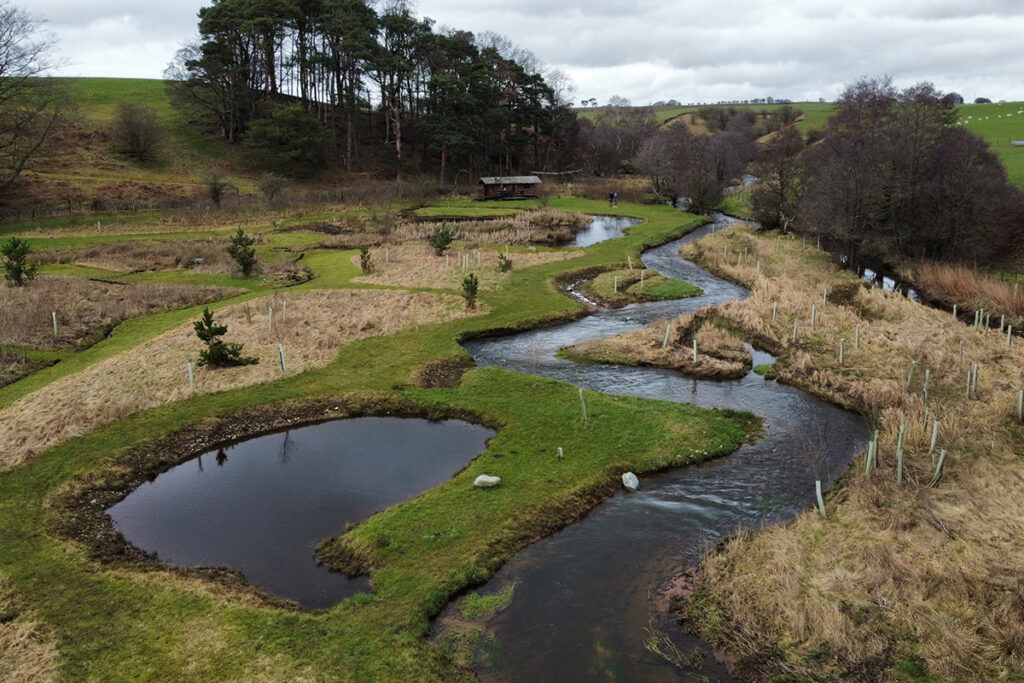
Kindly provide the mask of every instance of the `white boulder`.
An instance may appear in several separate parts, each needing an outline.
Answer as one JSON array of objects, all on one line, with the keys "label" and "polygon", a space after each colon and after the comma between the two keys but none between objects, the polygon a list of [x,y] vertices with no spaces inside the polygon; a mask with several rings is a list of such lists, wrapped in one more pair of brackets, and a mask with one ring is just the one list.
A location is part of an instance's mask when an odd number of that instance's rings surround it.
[{"label": "white boulder", "polygon": [[474,487],[485,488],[493,487],[500,484],[501,480],[499,476],[479,475],[474,482]]},{"label": "white boulder", "polygon": [[631,491],[635,491],[639,486],[639,481],[636,475],[631,472],[626,472],[621,477],[623,485],[625,488]]}]

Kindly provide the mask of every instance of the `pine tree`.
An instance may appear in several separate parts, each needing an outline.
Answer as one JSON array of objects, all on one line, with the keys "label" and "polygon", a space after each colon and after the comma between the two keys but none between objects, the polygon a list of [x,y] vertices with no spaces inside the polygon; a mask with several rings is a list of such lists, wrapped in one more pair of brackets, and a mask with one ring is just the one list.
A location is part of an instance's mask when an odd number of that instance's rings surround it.
[{"label": "pine tree", "polygon": [[212,312],[206,308],[201,319],[194,322],[194,328],[199,339],[206,344],[206,349],[199,352],[198,366],[225,367],[240,366],[258,363],[259,359],[255,357],[247,357],[241,355],[243,343],[225,342],[220,338],[227,332],[227,326],[215,323]]},{"label": "pine tree", "polygon": [[244,276],[249,276],[256,264],[255,250],[254,246],[255,240],[254,238],[245,234],[242,228],[238,228],[237,232],[232,236],[230,245],[227,247],[227,251],[238,264]]}]

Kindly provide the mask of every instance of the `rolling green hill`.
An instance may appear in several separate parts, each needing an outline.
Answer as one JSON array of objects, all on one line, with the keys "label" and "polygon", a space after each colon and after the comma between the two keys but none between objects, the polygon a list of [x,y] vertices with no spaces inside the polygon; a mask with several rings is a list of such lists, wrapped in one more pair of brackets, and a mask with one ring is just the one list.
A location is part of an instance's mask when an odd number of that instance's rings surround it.
[{"label": "rolling green hill", "polygon": [[1024,147],[1013,147],[1011,141],[1024,141],[1024,102],[1011,102],[1009,103],[977,104],[962,105],[959,109],[961,124],[970,131],[982,137],[988,141],[992,149],[1004,163],[1011,181],[1019,187],[1024,187]]}]

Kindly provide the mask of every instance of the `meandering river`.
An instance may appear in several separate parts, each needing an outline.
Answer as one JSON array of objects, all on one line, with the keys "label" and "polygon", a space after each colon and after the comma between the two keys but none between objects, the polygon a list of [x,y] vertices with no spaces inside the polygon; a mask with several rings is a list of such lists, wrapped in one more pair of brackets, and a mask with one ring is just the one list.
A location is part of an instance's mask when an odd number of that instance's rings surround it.
[{"label": "meandering river", "polygon": [[[867,444],[868,426],[861,417],[753,373],[734,381],[699,381],[669,370],[608,365],[577,364],[554,357],[558,348],[622,333],[708,305],[746,297],[747,290],[713,275],[678,255],[681,246],[735,221],[719,214],[712,223],[644,254],[644,265],[666,276],[685,280],[703,288],[703,296],[596,312],[576,322],[552,328],[469,342],[466,347],[480,366],[496,366],[563,380],[590,390],[753,412],[763,417],[766,437],[721,459],[643,479],[639,492],[622,492],[597,507],[586,518],[526,548],[503,567],[480,592],[495,591],[510,583],[517,585],[510,605],[487,622],[490,634],[477,653],[478,673],[483,679],[518,681],[613,680],[679,680],[698,675],[721,681],[729,676],[709,655],[698,668],[679,669],[644,648],[651,627],[669,634],[685,654],[695,648],[711,651],[708,645],[683,633],[655,604],[658,590],[679,571],[696,563],[717,541],[738,530],[789,519],[814,503],[814,477],[804,444],[809,436],[822,443],[826,456],[821,477],[829,485]],[[769,356],[755,352],[755,364],[771,360]]]}]

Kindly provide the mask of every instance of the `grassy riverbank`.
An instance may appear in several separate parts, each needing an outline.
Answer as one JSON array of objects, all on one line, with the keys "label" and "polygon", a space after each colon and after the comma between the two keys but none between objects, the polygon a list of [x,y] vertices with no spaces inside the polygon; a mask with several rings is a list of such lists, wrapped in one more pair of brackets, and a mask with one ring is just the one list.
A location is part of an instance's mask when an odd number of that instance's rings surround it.
[{"label": "grassy riverbank", "polygon": [[[727,453],[758,430],[757,419],[662,402],[584,393],[589,420],[581,421],[578,391],[571,386],[496,369],[466,369],[468,358],[456,340],[494,329],[519,329],[580,315],[582,306],[559,294],[551,282],[568,271],[609,267],[694,228],[702,220],[667,208],[622,205],[618,212],[645,220],[619,240],[590,247],[574,259],[516,266],[509,277],[480,292],[480,314],[376,330],[377,335],[331,341],[326,363],[314,362],[306,372],[257,378],[252,386],[163,398],[148,408],[33,452],[0,475],[0,678],[133,680],[146,679],[449,680],[468,676],[452,653],[427,641],[428,621],[459,591],[484,579],[520,546],[575,519],[616,488],[621,471],[647,472]],[[103,506],[127,492],[120,487],[222,441],[269,428],[356,414],[458,415],[499,428],[487,451],[452,481],[373,517],[323,548],[323,558],[369,566],[374,591],[316,613],[301,612],[267,599],[224,571],[174,569],[151,564],[125,550],[102,516]],[[149,363],[131,355],[198,316],[194,307],[127,320],[89,349],[60,351],[60,362],[0,390],[0,419],[22,402],[102,367]],[[275,232],[278,216],[251,228],[265,237],[264,255],[302,240],[302,262],[312,279],[275,295],[289,299],[288,322],[302,321],[299,303],[309,296],[350,296],[354,305],[339,307],[340,316],[359,306],[361,292],[385,294],[381,286],[359,285],[355,250],[319,248],[315,233]],[[244,332],[244,304],[249,301],[257,328],[265,307],[254,298],[275,294],[268,282],[223,276],[247,291],[210,306]],[[117,277],[165,281],[209,277],[177,269]],[[567,210],[608,213],[602,202],[551,200]],[[494,490],[474,490],[471,480],[482,472],[501,475],[504,483]],[[450,283],[439,281],[435,287],[418,286],[416,296],[451,296]],[[107,238],[81,225],[76,238],[86,243]],[[86,409],[79,392],[64,392],[65,403]],[[174,241],[171,232],[146,239]],[[122,241],[135,236],[130,228],[123,228]]]},{"label": "grassy riverbank", "polygon": [[[735,536],[702,562],[698,590],[680,605],[692,626],[731,652],[739,674],[754,677],[836,680],[911,679],[926,675],[949,680],[1014,679],[1024,674],[1024,614],[1020,611],[1021,519],[1006,504],[1024,494],[1024,427],[1017,417],[1018,391],[1024,387],[1024,344],[996,331],[975,331],[944,313],[865,285],[850,274],[834,269],[825,254],[796,241],[735,226],[688,247],[687,255],[721,275],[748,285],[754,293],[746,301],[726,303],[708,314],[715,320],[779,356],[773,370],[781,380],[868,415],[879,431],[879,465],[866,472],[862,457],[826,499],[828,519],[808,510],[790,524]],[[977,388],[967,395],[967,374],[978,364]],[[725,254],[729,253],[746,252],[741,265]],[[902,475],[897,472],[899,442],[902,446]],[[940,477],[935,476],[942,451],[946,452]]]}]

